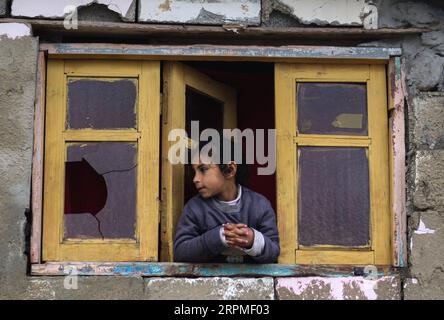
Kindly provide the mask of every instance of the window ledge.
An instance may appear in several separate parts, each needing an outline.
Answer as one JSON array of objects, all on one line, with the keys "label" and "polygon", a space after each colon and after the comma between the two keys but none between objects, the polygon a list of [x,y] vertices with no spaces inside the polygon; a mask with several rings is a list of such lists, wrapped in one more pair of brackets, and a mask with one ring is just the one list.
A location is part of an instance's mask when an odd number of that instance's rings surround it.
[{"label": "window ledge", "polygon": [[[280,277],[298,277],[317,276],[332,277],[355,276],[363,276],[365,266],[323,265],[315,265],[261,264],[206,264],[178,263],[126,262],[50,262],[42,264],[35,264],[31,265],[31,276],[65,276],[70,274],[74,274],[84,276],[130,276],[153,277],[222,277],[241,276],[256,277],[261,276]],[[377,266],[377,276],[385,276],[398,273],[395,268],[388,266]],[[371,275],[376,275],[373,269]]]}]

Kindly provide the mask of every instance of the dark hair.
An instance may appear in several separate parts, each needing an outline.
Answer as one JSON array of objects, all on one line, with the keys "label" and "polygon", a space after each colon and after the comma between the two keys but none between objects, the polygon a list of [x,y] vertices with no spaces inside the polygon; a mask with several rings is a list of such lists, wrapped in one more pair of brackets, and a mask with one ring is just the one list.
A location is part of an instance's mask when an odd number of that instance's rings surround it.
[{"label": "dark hair", "polygon": [[[223,135],[220,135],[219,145],[221,150],[216,154],[210,156],[217,160],[219,168],[223,175],[229,173],[229,162],[233,161],[237,164],[237,169],[235,177],[235,182],[238,184],[244,185],[248,182],[249,176],[249,167],[246,163],[244,148],[240,142],[237,142],[232,138],[223,137]],[[225,145],[229,145],[230,149],[230,156],[229,160],[224,163],[223,159],[224,149]],[[199,141],[198,149],[199,147],[199,154],[203,147],[214,142],[211,140],[209,141]],[[235,150],[241,150],[241,154],[237,155],[241,157],[241,161],[236,161],[235,156]]]}]

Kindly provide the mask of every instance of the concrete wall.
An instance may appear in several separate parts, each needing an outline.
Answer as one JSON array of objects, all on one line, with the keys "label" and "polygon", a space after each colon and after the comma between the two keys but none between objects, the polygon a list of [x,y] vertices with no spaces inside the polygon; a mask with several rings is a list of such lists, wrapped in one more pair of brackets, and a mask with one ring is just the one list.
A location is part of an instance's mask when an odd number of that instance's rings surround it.
[{"label": "concrete wall", "polygon": [[[206,299],[404,299],[444,299],[444,293],[444,171],[444,6],[433,0],[411,2],[390,0],[356,1],[349,0],[339,1],[337,8],[344,6],[351,10],[333,10],[328,6],[324,8],[315,1],[284,0],[238,1],[238,5],[253,11],[242,15],[233,15],[233,8],[223,5],[226,0],[214,1],[219,7],[204,7],[204,15],[176,16],[175,21],[162,17],[168,14],[174,17],[177,12],[171,12],[183,5],[195,9],[199,2],[191,0],[179,0],[163,1],[150,16],[143,9],[148,0],[139,0],[140,10],[134,9],[138,1],[113,1],[119,5],[112,8],[101,2],[94,4],[89,1],[69,1],[79,5],[79,17],[86,20],[150,22],[159,21],[184,23],[181,19],[205,24],[240,23],[274,27],[323,26],[362,26],[366,28],[378,28],[429,27],[431,31],[418,35],[358,44],[365,46],[401,46],[406,64],[408,98],[406,99],[407,201],[409,252],[409,266],[396,275],[379,278],[376,284],[361,277],[243,278],[201,278],[81,277],[76,285],[64,277],[32,277],[27,275],[28,261],[30,217],[30,182],[32,163],[33,107],[35,96],[36,64],[38,39],[29,35],[27,25],[0,24],[0,126],[3,130],[0,147],[0,298],[37,299],[88,299],[101,298],[156,299],[183,298]],[[32,1],[19,0],[11,1],[0,0],[0,16],[24,16],[63,19],[63,7],[54,5],[55,1],[45,1],[48,5],[31,14],[27,11]]]},{"label": "concrete wall", "polygon": [[430,32],[426,32],[419,36],[406,37],[399,41],[382,41],[378,44],[401,45],[406,63],[407,88],[408,92],[406,120],[407,132],[406,160],[407,170],[407,196],[409,268],[403,282],[403,299],[444,299],[444,256],[443,252],[444,202],[444,83],[444,6],[436,1],[381,1],[373,1],[379,7],[379,27],[401,28],[410,26],[430,28]]}]

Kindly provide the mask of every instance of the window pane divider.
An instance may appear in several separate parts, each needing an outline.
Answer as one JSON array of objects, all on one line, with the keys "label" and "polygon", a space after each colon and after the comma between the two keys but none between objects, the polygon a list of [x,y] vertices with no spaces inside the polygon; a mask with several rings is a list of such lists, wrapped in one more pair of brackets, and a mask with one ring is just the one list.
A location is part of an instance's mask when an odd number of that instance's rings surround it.
[{"label": "window pane divider", "polygon": [[140,137],[140,133],[136,131],[132,130],[71,130],[63,132],[63,139],[66,141],[124,141],[133,142],[137,141]]},{"label": "window pane divider", "polygon": [[300,146],[338,146],[365,147],[369,147],[371,144],[371,138],[357,138],[355,137],[351,138],[347,136],[338,137],[326,136],[294,136],[293,142]]}]

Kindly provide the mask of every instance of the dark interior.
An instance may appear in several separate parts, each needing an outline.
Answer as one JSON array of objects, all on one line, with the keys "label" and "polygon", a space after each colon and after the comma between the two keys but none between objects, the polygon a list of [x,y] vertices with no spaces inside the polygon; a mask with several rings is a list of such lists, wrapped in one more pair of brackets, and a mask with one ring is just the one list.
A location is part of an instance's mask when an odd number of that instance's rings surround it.
[{"label": "dark interior", "polygon": [[[250,62],[196,62],[184,62],[188,65],[207,75],[213,79],[236,89],[238,94],[237,101],[237,127],[241,130],[248,128],[266,130],[275,128],[274,109],[274,63]],[[251,189],[263,195],[269,200],[276,212],[276,189],[275,174],[271,175],[257,175],[257,169],[258,165],[256,162],[254,165],[250,165],[249,172],[250,177],[246,186]],[[219,111],[207,113],[202,111],[200,107],[194,107],[193,110],[187,110],[187,121],[191,119],[195,120],[199,119],[201,123],[200,130],[212,126],[217,129],[221,127],[222,112]],[[194,195],[197,194],[192,182],[192,174],[188,168],[185,179],[185,202]],[[187,103],[192,99],[201,101],[197,105],[207,102],[211,104],[218,105],[215,101],[191,90],[187,90]],[[187,123],[187,132],[189,129],[189,123]],[[269,150],[265,150],[266,154]]]}]

